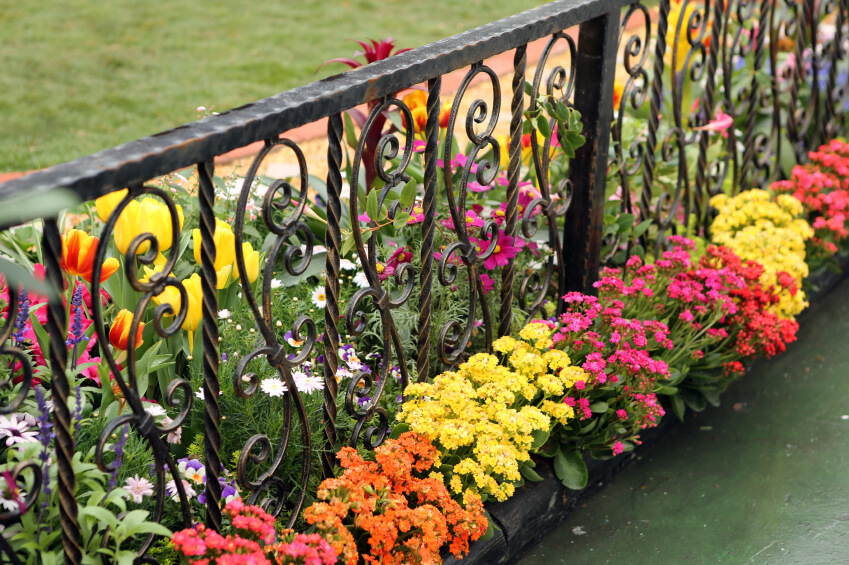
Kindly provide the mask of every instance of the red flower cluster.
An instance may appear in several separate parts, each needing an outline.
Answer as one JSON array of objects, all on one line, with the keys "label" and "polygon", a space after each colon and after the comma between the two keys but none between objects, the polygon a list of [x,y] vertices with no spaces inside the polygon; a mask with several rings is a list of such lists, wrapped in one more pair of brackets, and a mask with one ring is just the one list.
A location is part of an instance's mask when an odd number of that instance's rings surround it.
[{"label": "red flower cluster", "polygon": [[[393,564],[414,563],[441,563],[440,548],[447,543],[454,556],[460,557],[468,548],[468,543],[481,537],[488,528],[481,500],[476,496],[466,496],[465,508],[452,499],[441,479],[437,477],[419,478],[438,464],[436,448],[424,437],[408,431],[395,440],[389,440],[375,451],[376,462],[365,462],[353,448],[343,448],[337,456],[344,471],[341,477],[323,481],[316,492],[319,500],[305,510],[305,518],[335,549],[345,565],[356,565],[359,556],[367,563]],[[355,539],[361,540],[360,548]]]},{"label": "red flower cluster", "polygon": [[[733,374],[742,372],[742,365],[738,362],[749,360],[759,355],[769,358],[785,351],[787,343],[795,342],[798,323],[793,320],[781,318],[767,310],[780,300],[780,291],[771,286],[765,288],[759,281],[764,268],[755,261],[743,261],[728,248],[721,246],[709,246],[700,260],[700,266],[705,268],[728,269],[737,274],[745,283],[744,287],[730,290],[730,295],[737,305],[736,312],[726,317],[719,326],[727,331],[734,344],[734,352],[737,358],[725,363],[726,372]],[[778,281],[784,287],[794,292],[795,282],[792,278],[779,276]]]},{"label": "red flower cluster", "polygon": [[813,264],[827,260],[838,251],[838,244],[849,236],[849,229],[846,224],[849,217],[849,144],[834,140],[814,151],[809,153],[809,163],[795,167],[789,180],[772,183],[771,189],[777,194],[790,194],[802,203],[807,213],[807,219],[814,229],[815,234],[807,254],[809,262]]},{"label": "red flower cluster", "polygon": [[275,544],[274,518],[258,506],[246,506],[239,498],[228,503],[224,510],[225,517],[229,517],[229,527],[235,532],[225,536],[200,524],[175,533],[172,539],[177,551],[186,557],[190,565],[267,565],[280,564],[335,565],[337,557],[332,547],[320,535],[303,535],[284,531],[284,541]]}]

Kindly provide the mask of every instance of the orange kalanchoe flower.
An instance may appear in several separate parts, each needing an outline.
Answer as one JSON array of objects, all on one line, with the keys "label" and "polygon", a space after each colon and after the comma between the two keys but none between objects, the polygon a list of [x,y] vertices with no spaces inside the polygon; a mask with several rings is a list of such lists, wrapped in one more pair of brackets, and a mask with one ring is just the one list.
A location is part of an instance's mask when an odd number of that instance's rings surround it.
[{"label": "orange kalanchoe flower", "polygon": [[[91,284],[92,278],[95,256],[99,242],[99,237],[91,236],[82,230],[72,229],[66,234],[62,236],[62,251],[61,268],[71,276],[80,276]],[[103,282],[116,272],[120,265],[117,259],[110,257],[103,262],[100,275],[100,282]]]},{"label": "orange kalanchoe flower", "polygon": [[[109,333],[109,339],[112,345],[119,350],[126,351],[128,348],[130,329],[134,318],[134,314],[123,308],[117,315],[115,321],[111,327]],[[145,324],[140,321],[136,337],[135,349],[139,348],[143,342],[142,334]]]}]

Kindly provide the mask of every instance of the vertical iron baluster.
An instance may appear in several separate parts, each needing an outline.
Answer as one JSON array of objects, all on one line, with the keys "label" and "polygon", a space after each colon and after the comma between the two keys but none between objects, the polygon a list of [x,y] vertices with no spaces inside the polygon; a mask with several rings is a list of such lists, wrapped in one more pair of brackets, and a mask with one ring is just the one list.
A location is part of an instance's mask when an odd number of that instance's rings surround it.
[{"label": "vertical iron baluster", "polygon": [[421,259],[419,311],[417,346],[418,353],[417,362],[417,382],[425,382],[429,375],[429,358],[431,346],[430,333],[431,334],[433,266],[433,249],[435,214],[435,201],[437,186],[437,170],[436,166],[439,131],[440,96],[442,76],[428,80],[428,90],[424,182],[424,194],[422,202],[423,213]]},{"label": "vertical iron baluster", "polygon": [[214,164],[210,161],[197,164],[199,187],[198,196],[199,202],[201,246],[202,327],[204,398],[204,448],[206,480],[205,486],[206,506],[206,525],[218,531],[221,526],[221,512],[220,508],[221,486],[218,479],[220,475],[222,466],[219,453],[221,445],[219,395],[220,385],[218,377],[219,364],[218,339],[219,335],[218,324],[217,276],[215,267],[216,251],[214,236],[216,221],[214,210],[215,194],[212,181]]},{"label": "vertical iron baluster", "polygon": [[[702,96],[702,113],[704,117],[704,123],[708,123],[713,113],[713,106],[715,83],[715,78],[717,70],[717,56],[723,24],[723,14],[724,2],[717,1],[714,5],[714,13],[709,52],[705,90]],[[707,150],[710,134],[706,131],[702,131],[699,137],[699,153],[696,171],[695,197],[697,213],[697,227],[703,220],[706,231],[709,206],[708,202],[711,195],[710,187],[706,187],[708,176]],[[709,13],[704,15],[709,18]]]},{"label": "vertical iron baluster", "polygon": [[[741,190],[748,190],[751,186],[749,171],[754,165],[756,144],[755,139],[755,125],[761,90],[760,85],[755,74],[753,74],[749,96],[746,130],[744,138],[744,152],[742,162],[740,178]],[[757,73],[762,66],[765,58],[764,47],[764,40],[769,20],[770,7],[772,3],[770,0],[762,0],[757,35],[755,39],[754,64],[753,73]]]},{"label": "vertical iron baluster", "polygon": [[[526,44],[515,49],[514,59],[513,92],[511,103],[511,112],[512,116],[510,126],[509,158],[507,176],[508,182],[506,201],[505,233],[509,236],[517,237],[516,228],[518,208],[518,187],[521,159],[521,141],[523,126],[523,120],[525,85]],[[509,335],[512,321],[512,311],[514,276],[514,261],[512,258],[502,271],[502,278],[500,320],[498,331],[499,336]]]},{"label": "vertical iron baluster", "polygon": [[646,147],[644,155],[643,178],[643,188],[640,203],[641,218],[652,218],[650,211],[654,178],[655,154],[657,143],[657,133],[660,119],[663,88],[664,60],[666,48],[666,36],[668,28],[668,17],[670,9],[670,0],[661,0],[657,25],[657,37],[655,49],[653,73],[651,92],[650,109]]},{"label": "vertical iron baluster", "polygon": [[328,151],[327,155],[328,171],[326,184],[328,198],[326,207],[327,227],[325,235],[326,259],[325,266],[326,270],[325,287],[326,300],[325,309],[325,328],[323,340],[324,352],[324,410],[323,414],[325,442],[322,460],[323,473],[326,478],[332,477],[335,460],[335,446],[337,442],[336,420],[337,414],[336,398],[338,391],[337,381],[339,337],[338,327],[339,309],[338,305],[340,286],[339,282],[341,237],[339,222],[341,214],[341,204],[340,197],[342,186],[341,168],[342,164],[342,148],[343,122],[341,114],[335,114],[328,119]]},{"label": "vertical iron baluster", "polygon": [[78,565],[81,561],[80,530],[77,518],[78,510],[75,495],[75,476],[72,463],[74,452],[74,443],[71,429],[72,423],[68,400],[71,394],[70,385],[66,372],[67,350],[65,343],[67,338],[67,325],[65,309],[62,299],[64,284],[60,261],[62,254],[62,242],[56,219],[52,218],[44,221],[44,256],[46,279],[53,292],[49,298],[47,310],[47,327],[50,349],[49,355],[52,372],[52,380],[54,411],[54,422],[56,437],[56,457],[58,468],[58,490],[60,506],[60,517],[66,565]]},{"label": "vertical iron baluster", "polygon": [[844,87],[838,88],[837,83],[837,72],[838,64],[843,57],[841,41],[845,15],[844,10],[844,1],[840,0],[836,8],[835,34],[832,40],[832,46],[829,71],[825,95],[825,110],[823,122],[824,143],[828,141],[837,135],[837,118],[838,114],[837,103],[843,100],[836,100],[837,95],[845,93]]},{"label": "vertical iron baluster", "polygon": [[563,238],[564,276],[560,283],[560,296],[571,290],[594,292],[593,284],[598,278],[601,246],[607,158],[613,109],[612,102],[619,28],[619,13],[609,12],[580,25],[576,66],[575,108],[581,113],[586,143],[576,151],[576,157],[571,161],[572,201],[567,211]]}]

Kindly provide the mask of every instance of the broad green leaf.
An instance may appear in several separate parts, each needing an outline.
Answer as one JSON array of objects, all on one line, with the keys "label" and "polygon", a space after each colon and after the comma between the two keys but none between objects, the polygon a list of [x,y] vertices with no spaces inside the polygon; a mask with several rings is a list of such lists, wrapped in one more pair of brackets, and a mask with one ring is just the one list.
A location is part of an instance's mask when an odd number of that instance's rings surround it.
[{"label": "broad green leaf", "polygon": [[403,188],[401,193],[400,200],[400,205],[404,208],[408,208],[412,205],[415,200],[416,193],[417,187],[417,183],[415,179],[411,179]]},{"label": "broad green leaf", "polygon": [[406,226],[411,217],[409,213],[404,211],[398,213],[393,223],[393,227],[396,229],[400,229]]},{"label": "broad green leaf", "polygon": [[355,240],[353,235],[351,232],[345,239],[342,245],[340,252],[340,256],[343,257],[347,255],[355,246]]},{"label": "broad green leaf", "polygon": [[588,470],[579,452],[573,449],[568,450],[561,450],[554,458],[554,465],[555,473],[565,487],[575,490],[580,490],[586,487],[588,479]]},{"label": "broad green leaf", "polygon": [[536,430],[532,432],[533,442],[531,446],[531,450],[536,450],[543,446],[550,436],[550,432],[547,428],[542,430]]},{"label": "broad green leaf", "polygon": [[601,401],[590,404],[590,410],[594,413],[603,413],[607,412],[608,408],[608,404],[604,401]]},{"label": "broad green leaf", "polygon": [[541,115],[536,119],[538,129],[541,134],[546,138],[551,137],[551,131],[549,126],[549,122],[547,116]]},{"label": "broad green leaf", "polygon": [[527,81],[525,83],[525,92],[528,96],[532,96],[533,92],[533,86],[531,82]]},{"label": "broad green leaf", "polygon": [[652,224],[652,220],[645,220],[636,226],[633,231],[635,237],[639,237],[645,233]]},{"label": "broad green leaf", "polygon": [[408,424],[404,423],[399,423],[394,426],[390,435],[390,439],[398,439],[402,434],[411,430],[411,428]]}]

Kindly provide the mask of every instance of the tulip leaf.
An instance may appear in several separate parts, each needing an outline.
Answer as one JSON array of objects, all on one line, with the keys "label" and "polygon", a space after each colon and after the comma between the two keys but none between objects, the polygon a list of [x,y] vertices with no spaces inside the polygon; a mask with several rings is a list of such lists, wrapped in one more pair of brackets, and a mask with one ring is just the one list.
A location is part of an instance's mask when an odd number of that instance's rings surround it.
[{"label": "tulip leaf", "polygon": [[356,150],[358,143],[357,136],[354,127],[353,121],[348,113],[343,113],[343,118],[345,138],[347,143],[351,148]]}]

